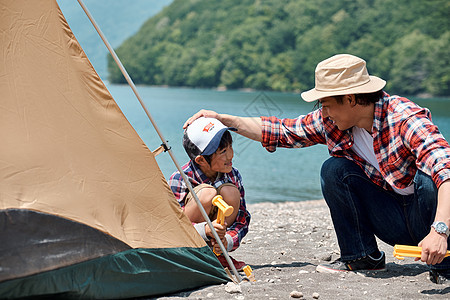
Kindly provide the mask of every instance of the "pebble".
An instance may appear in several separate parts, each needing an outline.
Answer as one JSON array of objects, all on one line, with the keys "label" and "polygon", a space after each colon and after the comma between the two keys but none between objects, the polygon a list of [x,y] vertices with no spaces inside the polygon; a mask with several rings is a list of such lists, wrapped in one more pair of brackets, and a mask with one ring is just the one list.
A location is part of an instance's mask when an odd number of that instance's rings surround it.
[{"label": "pebble", "polygon": [[322,261],[331,261],[332,257],[332,254],[326,253],[327,254],[322,254],[318,255],[318,258]]},{"label": "pebble", "polygon": [[303,293],[298,291],[293,291],[290,293],[290,297],[295,298],[301,298],[303,297]]},{"label": "pebble", "polygon": [[[305,212],[298,210],[291,212],[287,209],[281,214],[273,216],[267,213],[267,218],[284,218],[279,227],[277,222],[267,222],[261,218],[262,212],[252,214],[253,229],[249,233],[247,244],[236,257],[263,267],[256,269],[257,281],[253,282],[246,281],[240,284],[241,290],[229,287],[225,292],[225,283],[219,290],[215,287],[207,288],[208,292],[191,298],[207,300],[212,299],[231,299],[240,300],[261,298],[268,300],[272,299],[276,300],[285,298],[302,300],[307,299],[315,300],[326,299],[346,299],[357,293],[363,299],[384,299],[389,298],[389,290],[397,290],[406,299],[416,299],[423,298],[428,282],[422,283],[423,278],[419,279],[416,265],[394,266],[395,278],[392,285],[388,277],[373,277],[362,272],[344,272],[332,277],[323,276],[314,270],[314,264],[320,264],[340,256],[339,246],[336,242],[336,237],[330,220],[319,218],[319,226],[317,226],[317,217],[310,218],[314,213],[311,208],[305,207],[309,209]],[[272,227],[272,236],[276,237],[276,242],[272,241],[265,245],[267,231],[259,230],[258,227]],[[267,208],[273,212],[278,206],[268,204]],[[328,211],[322,210],[316,214],[324,214],[329,218]],[[406,282],[404,291],[399,287],[401,282]],[[260,256],[265,259],[259,261]],[[421,270],[426,268],[420,265]]]},{"label": "pebble", "polygon": [[231,282],[229,282],[226,284],[225,291],[231,294],[237,293],[241,293],[242,291],[241,292],[241,287],[238,285]]}]

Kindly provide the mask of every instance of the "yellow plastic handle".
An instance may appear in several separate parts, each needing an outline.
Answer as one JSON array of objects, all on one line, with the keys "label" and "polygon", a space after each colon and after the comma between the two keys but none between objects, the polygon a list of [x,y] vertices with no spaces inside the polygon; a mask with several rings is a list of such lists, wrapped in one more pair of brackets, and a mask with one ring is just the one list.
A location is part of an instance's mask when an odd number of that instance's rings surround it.
[{"label": "yellow plastic handle", "polygon": [[224,224],[225,217],[231,215],[233,212],[233,207],[228,205],[223,199],[221,195],[217,195],[219,196],[215,196],[212,201],[212,204],[218,207],[217,222],[222,225]]},{"label": "yellow plastic handle", "polygon": [[[217,223],[224,225],[225,221],[225,217],[230,215],[232,214],[234,209],[233,207],[228,205],[223,199],[221,195],[216,195],[212,200],[212,204],[218,207],[217,218]],[[217,256],[221,255],[214,250],[213,251]]]},{"label": "yellow plastic handle", "polygon": [[249,280],[255,282],[253,281],[257,281],[256,280],[253,274],[252,275],[252,270],[250,266],[248,265],[247,265],[243,268],[243,272],[244,271],[246,275]]},{"label": "yellow plastic handle", "polygon": [[[421,254],[422,248],[417,246],[401,245],[395,245],[394,248],[393,256],[400,260],[403,260],[405,256],[406,257],[421,257]],[[450,251],[447,251],[445,257],[450,256]]]},{"label": "yellow plastic handle", "polygon": [[252,274],[252,270],[250,266],[248,265],[246,265],[243,269],[243,270],[247,277],[248,277]]}]

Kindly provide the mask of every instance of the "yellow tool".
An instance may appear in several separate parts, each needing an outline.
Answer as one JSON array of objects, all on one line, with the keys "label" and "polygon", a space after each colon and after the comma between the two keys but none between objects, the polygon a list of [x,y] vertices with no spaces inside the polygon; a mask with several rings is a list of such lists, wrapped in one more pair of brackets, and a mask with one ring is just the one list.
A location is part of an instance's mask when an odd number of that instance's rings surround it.
[{"label": "yellow tool", "polygon": [[[212,203],[214,205],[218,207],[217,218],[217,223],[224,225],[225,223],[225,217],[231,215],[233,212],[233,207],[228,205],[223,199],[221,195],[218,195],[213,198]],[[217,255],[221,255],[216,253],[215,253]]]},{"label": "yellow tool", "polygon": [[[421,254],[422,248],[417,246],[399,245],[395,245],[394,248],[393,256],[400,260],[403,260],[405,256],[406,257],[421,257]],[[447,253],[444,257],[450,256],[450,251],[447,251]]]},{"label": "yellow tool", "polygon": [[250,266],[248,265],[246,265],[243,269],[243,270],[245,273],[247,277],[250,281],[256,281],[256,280],[253,274],[252,275],[252,270]]}]

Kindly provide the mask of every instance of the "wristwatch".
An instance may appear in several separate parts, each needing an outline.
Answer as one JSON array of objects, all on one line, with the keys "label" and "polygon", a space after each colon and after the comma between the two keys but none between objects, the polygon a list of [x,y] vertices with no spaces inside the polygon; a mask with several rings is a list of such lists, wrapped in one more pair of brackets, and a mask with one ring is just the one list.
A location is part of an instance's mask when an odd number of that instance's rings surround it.
[{"label": "wristwatch", "polygon": [[447,238],[448,238],[450,234],[450,230],[449,228],[444,222],[440,221],[436,221],[431,225],[432,229],[433,227],[437,233],[442,234],[446,234]]}]

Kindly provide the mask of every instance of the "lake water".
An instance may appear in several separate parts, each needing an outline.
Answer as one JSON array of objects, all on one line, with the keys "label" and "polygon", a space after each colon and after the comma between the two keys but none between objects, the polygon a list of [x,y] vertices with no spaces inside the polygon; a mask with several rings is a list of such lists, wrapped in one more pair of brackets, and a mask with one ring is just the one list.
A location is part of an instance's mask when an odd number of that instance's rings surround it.
[{"label": "lake water", "polygon": [[[169,144],[179,164],[182,165],[189,160],[181,144],[183,132],[182,126],[187,119],[201,108],[210,109],[222,113],[244,116],[274,115],[283,118],[293,118],[311,111],[314,104],[301,101],[299,94],[270,92],[221,91],[202,89],[190,89],[138,86],[138,91],[160,130]],[[318,199],[322,199],[319,180],[319,173],[321,165],[329,156],[326,146],[321,145],[300,149],[284,149],[280,148],[274,153],[269,153],[257,142],[233,134],[235,155],[233,163],[242,175],[246,192],[246,199],[248,203],[267,201],[273,202],[288,201],[300,201]],[[149,148],[154,151],[161,143],[160,139],[129,86],[107,84],[108,88],[127,118]],[[439,127],[445,138],[449,141],[450,135],[450,98],[416,99],[410,98],[420,105],[428,108],[432,111],[433,120]],[[161,153],[156,159],[166,179],[177,169],[167,153]]]}]

